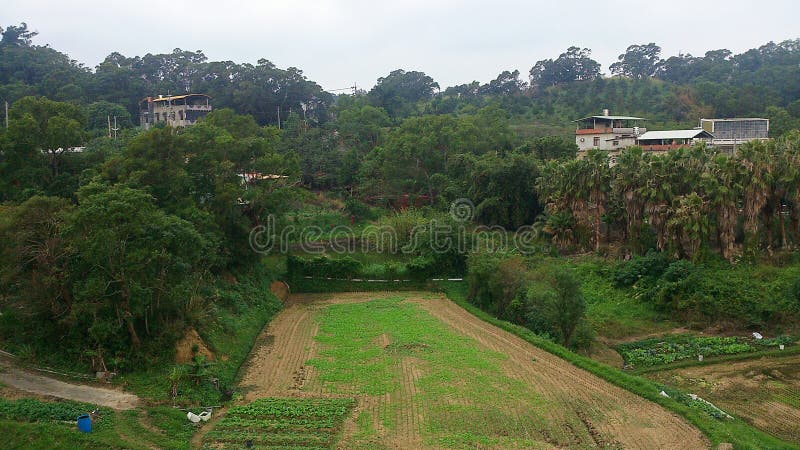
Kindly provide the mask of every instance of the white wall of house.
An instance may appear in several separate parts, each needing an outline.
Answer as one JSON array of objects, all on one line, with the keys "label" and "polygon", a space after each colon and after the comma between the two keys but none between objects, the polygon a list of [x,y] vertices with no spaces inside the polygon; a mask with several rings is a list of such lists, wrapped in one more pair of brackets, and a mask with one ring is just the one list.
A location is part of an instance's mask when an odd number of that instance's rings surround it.
[{"label": "white wall of house", "polygon": [[637,140],[633,137],[622,137],[612,133],[606,134],[592,134],[576,135],[576,144],[578,147],[579,151],[587,151],[592,149],[607,150],[620,150],[623,148],[635,145]]}]

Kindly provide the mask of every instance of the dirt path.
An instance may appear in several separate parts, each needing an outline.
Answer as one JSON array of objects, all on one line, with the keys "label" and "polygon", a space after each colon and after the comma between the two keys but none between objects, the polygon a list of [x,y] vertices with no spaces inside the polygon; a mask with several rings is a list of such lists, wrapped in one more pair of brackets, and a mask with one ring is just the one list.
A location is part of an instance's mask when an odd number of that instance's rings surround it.
[{"label": "dirt path", "polygon": [[[481,348],[509,355],[502,368],[508,376],[521,382],[547,401],[558,406],[550,411],[546,424],[531,424],[550,446],[583,446],[662,449],[700,449],[710,447],[701,432],[681,418],[663,408],[602,380],[542,350],[511,334],[482,321],[437,293],[392,293],[418,305],[457,332],[474,340]],[[260,338],[262,343],[255,349],[240,382],[247,401],[266,396],[310,396],[329,395],[315,377],[313,369],[304,363],[315,356],[319,344],[314,340],[318,327],[315,317],[319,310],[330,304],[368,301],[373,298],[386,297],[387,293],[343,293],[332,295],[291,295],[284,309],[271,322]],[[391,448],[422,447],[421,433],[425,430],[423,413],[414,406],[420,373],[413,360],[403,360],[398,370],[404,378],[402,392],[393,392],[380,397],[360,397],[356,413],[346,425],[342,445],[349,446],[356,426],[352,423],[362,411],[369,413],[380,438],[374,445]],[[398,410],[401,414],[393,420],[395,428],[392,433],[384,434],[380,417],[386,418],[386,411]],[[551,429],[557,429],[558,436],[551,440],[546,437]],[[441,402],[462,402],[466,400],[442,398]],[[564,433],[572,435],[572,444],[565,442]],[[464,424],[466,433],[470,424]]]},{"label": "dirt path", "polygon": [[69,383],[24,371],[14,367],[6,361],[0,358],[0,383],[6,384],[17,389],[40,395],[49,396],[77,401],[107,407],[118,410],[124,410],[135,409],[140,403],[139,398],[135,395],[108,388]]}]

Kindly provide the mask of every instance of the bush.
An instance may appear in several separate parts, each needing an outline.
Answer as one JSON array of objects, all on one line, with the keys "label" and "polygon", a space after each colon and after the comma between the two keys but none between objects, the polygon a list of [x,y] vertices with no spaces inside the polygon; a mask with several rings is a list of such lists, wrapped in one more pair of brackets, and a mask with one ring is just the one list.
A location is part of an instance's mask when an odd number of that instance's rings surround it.
[{"label": "bush", "polygon": [[509,317],[509,307],[515,298],[523,295],[529,278],[528,271],[523,259],[518,256],[508,256],[503,254],[489,253],[474,253],[469,255],[467,276],[468,288],[468,300],[475,305],[496,316],[505,318],[517,323],[522,323],[522,317]]},{"label": "bush", "polygon": [[662,279],[669,282],[675,282],[689,278],[692,275],[696,272],[696,266],[691,262],[687,260],[678,260],[669,264],[662,276]]},{"label": "bush", "polygon": [[371,208],[366,204],[355,198],[351,197],[346,200],[344,204],[346,212],[357,221],[375,220],[375,214]]},{"label": "bush", "polygon": [[661,252],[650,251],[644,256],[637,256],[628,261],[620,263],[616,266],[612,276],[614,282],[617,287],[633,286],[640,278],[649,277],[656,278],[660,277],[667,268],[670,262],[669,258]]},{"label": "bush", "polygon": [[287,275],[289,279],[294,281],[308,275],[317,277],[330,278],[351,279],[359,276],[362,271],[362,265],[359,261],[347,256],[340,258],[330,258],[323,256],[319,256],[309,259],[293,256],[291,255],[287,257]]},{"label": "bush", "polygon": [[408,276],[413,280],[418,281],[423,281],[431,277],[435,271],[434,266],[434,262],[432,258],[422,256],[418,256],[410,261],[406,266]]},{"label": "bush", "polygon": [[591,342],[591,337],[586,343],[588,324],[585,319],[586,304],[580,289],[580,284],[573,274],[566,269],[560,268],[551,272],[547,271],[539,275],[540,279],[528,285],[526,296],[528,310],[526,316],[526,326],[535,332],[542,334],[545,333],[558,339],[559,343],[567,347],[576,348],[576,342],[574,338],[579,325],[583,324],[581,339],[581,344],[587,344]]}]

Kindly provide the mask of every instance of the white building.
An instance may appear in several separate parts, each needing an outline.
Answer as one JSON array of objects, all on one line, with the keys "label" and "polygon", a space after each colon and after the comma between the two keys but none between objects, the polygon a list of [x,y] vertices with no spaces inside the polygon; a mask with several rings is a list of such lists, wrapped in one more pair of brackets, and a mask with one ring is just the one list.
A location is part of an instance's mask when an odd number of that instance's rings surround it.
[{"label": "white building", "polygon": [[637,138],[646,132],[646,128],[640,127],[640,123],[647,119],[628,116],[613,116],[609,114],[609,110],[605,109],[603,115],[587,117],[573,121],[577,123],[576,136],[576,141],[579,151],[583,152],[593,149],[613,151],[636,145]]}]

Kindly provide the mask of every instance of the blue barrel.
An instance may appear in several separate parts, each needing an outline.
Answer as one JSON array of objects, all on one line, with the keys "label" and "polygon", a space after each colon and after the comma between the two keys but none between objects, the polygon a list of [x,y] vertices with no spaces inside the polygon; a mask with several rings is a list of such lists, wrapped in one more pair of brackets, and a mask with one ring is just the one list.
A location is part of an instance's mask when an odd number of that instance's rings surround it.
[{"label": "blue barrel", "polygon": [[92,429],[91,417],[87,414],[77,417],[77,423],[78,429],[82,432],[89,433]]}]

